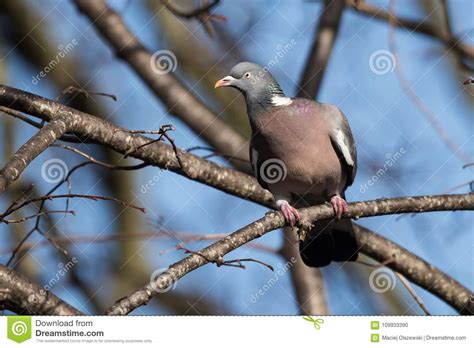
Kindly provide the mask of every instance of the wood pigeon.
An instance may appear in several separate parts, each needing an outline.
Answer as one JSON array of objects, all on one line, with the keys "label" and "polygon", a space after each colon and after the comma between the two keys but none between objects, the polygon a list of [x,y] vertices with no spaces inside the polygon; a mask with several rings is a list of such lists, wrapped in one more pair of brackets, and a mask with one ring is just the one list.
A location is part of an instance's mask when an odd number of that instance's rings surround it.
[{"label": "wood pigeon", "polygon": [[331,202],[337,217],[331,221],[317,221],[304,238],[300,238],[300,254],[306,265],[314,267],[326,266],[332,261],[356,261],[358,248],[350,219],[341,219],[342,214],[347,210],[347,204],[344,198],[344,190],[353,183],[357,167],[356,148],[349,124],[341,110],[333,105],[320,103],[304,98],[290,98],[286,96],[277,82],[267,69],[251,62],[242,62],[233,67],[229,75],[216,82],[215,87],[234,87],[244,95],[252,133],[250,144],[250,155],[252,167],[261,186],[273,194],[278,208],[291,226],[295,225],[300,218],[297,208]]}]

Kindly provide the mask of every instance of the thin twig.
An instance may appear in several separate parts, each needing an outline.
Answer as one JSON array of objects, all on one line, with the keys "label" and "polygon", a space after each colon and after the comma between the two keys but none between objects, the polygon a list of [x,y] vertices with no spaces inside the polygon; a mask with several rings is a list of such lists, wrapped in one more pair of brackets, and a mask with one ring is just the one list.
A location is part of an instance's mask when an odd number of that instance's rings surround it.
[{"label": "thin twig", "polygon": [[452,193],[453,192],[457,190],[466,186],[469,186],[469,190],[470,192],[474,192],[474,180],[470,180],[466,182],[455,186],[451,188],[444,192],[446,194]]},{"label": "thin twig", "polygon": [[[222,265],[232,265],[233,263],[237,263],[241,268],[245,269],[245,265],[242,264],[242,262],[255,262],[260,264],[268,268],[272,271],[274,271],[274,269],[271,265],[257,259],[251,258],[243,258],[241,259],[237,259],[224,261]],[[219,263],[218,266],[220,266]]]},{"label": "thin twig", "polygon": [[171,12],[175,15],[181,17],[189,19],[196,17],[200,15],[205,12],[209,12],[212,9],[219,4],[220,0],[215,0],[210,2],[206,4],[201,7],[188,11],[185,11],[177,8],[172,5],[170,0],[161,0],[162,4]]},{"label": "thin twig", "polygon": [[162,4],[171,12],[175,15],[186,19],[190,19],[194,18],[201,22],[205,30],[210,37],[212,37],[215,35],[215,31],[211,21],[215,21],[224,22],[228,20],[225,16],[211,13],[211,11],[214,7],[218,5],[219,0],[214,0],[209,2],[208,0],[203,0],[202,6],[193,10],[189,11],[185,11],[177,8],[171,5],[169,0],[161,0]]},{"label": "thin twig", "polygon": [[168,140],[172,147],[174,152],[175,152],[176,158],[181,168],[183,168],[183,163],[182,163],[179,151],[181,151],[177,147],[174,140],[167,132],[176,130],[172,124],[168,124],[166,125],[161,125],[158,130],[131,130],[121,129],[117,131],[122,132],[126,132],[132,134],[146,134],[159,135],[158,139],[155,139],[139,146],[135,148],[132,148],[124,154],[124,157],[128,157],[132,153],[145,147],[160,141],[164,138]]},{"label": "thin twig", "polygon": [[404,71],[398,54],[395,37],[396,16],[394,14],[395,0],[389,0],[389,12],[391,15],[389,19],[389,45],[391,53],[394,55],[395,59],[394,67],[404,91],[416,106],[421,114],[428,123],[435,131],[437,133],[441,140],[454,155],[465,164],[473,161],[468,154],[459,147],[442,125],[423,100],[420,98],[412,87]]},{"label": "thin twig", "polygon": [[49,195],[38,197],[31,199],[29,199],[16,206],[12,207],[11,209],[6,211],[5,213],[0,215],[3,218],[24,207],[25,206],[34,202],[50,200],[61,198],[82,198],[91,200],[96,201],[100,200],[109,201],[115,202],[121,204],[123,206],[132,208],[141,211],[142,213],[146,213],[146,208],[141,207],[131,204],[124,202],[116,198],[112,197],[96,195],[78,194],[59,194],[57,195]]},{"label": "thin twig", "polygon": [[[460,53],[464,57],[470,59],[474,59],[474,47],[463,42],[457,37],[450,37],[448,33],[444,31],[440,31],[439,29],[428,22],[399,18],[389,11],[377,7],[364,2],[360,2],[356,9],[358,13],[367,15],[371,18],[387,21],[387,22],[391,21],[395,26],[419,33],[428,35],[443,42],[449,49],[452,48]],[[347,0],[348,4],[351,5],[351,0]]]},{"label": "thin twig", "polygon": [[62,91],[56,98],[55,101],[59,103],[64,96],[64,95],[69,94],[75,92],[82,94],[84,94],[87,98],[91,98],[91,95],[98,95],[108,97],[114,100],[115,101],[117,101],[117,97],[115,95],[106,93],[93,91],[89,91],[84,89],[73,86],[69,86],[63,90]]},{"label": "thin twig", "polygon": [[202,158],[207,159],[217,156],[219,156],[229,160],[231,159],[236,161],[240,161],[244,163],[249,163],[251,162],[247,159],[239,158],[235,156],[224,154],[210,147],[202,146],[194,146],[183,150],[190,153],[199,150],[208,151],[212,152],[212,153],[208,155],[202,156]]},{"label": "thin twig", "polygon": [[[38,129],[44,128],[44,122],[37,122],[31,119],[27,116],[19,111],[2,106],[0,106],[0,110],[7,115],[11,116],[20,120]],[[58,139],[66,142],[77,143],[93,143],[95,142],[85,139],[81,139],[74,135],[64,134]]]},{"label": "thin twig", "polygon": [[470,163],[463,165],[462,169],[464,169],[470,166],[474,166],[474,162]]},{"label": "thin twig", "polygon": [[224,260],[221,256],[214,259],[211,259],[203,255],[202,253],[193,251],[187,248],[181,243],[176,246],[176,250],[182,250],[188,254],[192,254],[200,256],[205,259],[207,263],[213,263],[217,265],[217,267],[225,266],[236,267],[246,269],[245,265],[242,264],[242,262],[255,262],[260,264],[268,268],[272,271],[275,269],[270,265],[262,261],[252,258],[248,258],[229,260]]},{"label": "thin twig", "polygon": [[5,224],[10,224],[21,223],[39,216],[44,215],[56,213],[70,214],[75,215],[75,211],[69,210],[47,210],[49,211],[44,211],[28,216],[17,219],[5,219],[1,217],[0,218],[0,222],[7,223]]},{"label": "thin twig", "polygon": [[[403,275],[398,272],[394,272],[395,274],[400,280],[404,286],[408,291],[415,301],[420,307],[427,315],[431,315],[430,313],[426,307],[423,301],[417,294],[409,282]],[[379,268],[386,267],[386,263],[387,264],[391,262],[386,262],[382,263],[374,264],[363,261],[361,261],[357,260],[356,263],[375,268]]]},{"label": "thin twig", "polygon": [[146,162],[140,164],[134,165],[128,165],[124,166],[111,164],[101,161],[82,151],[76,148],[67,145],[61,144],[54,144],[51,146],[58,147],[71,151],[87,159],[91,162],[95,164],[99,165],[112,170],[137,170],[149,166],[149,164],[145,163]]},{"label": "thin twig", "polygon": [[[139,232],[123,234],[101,235],[97,234],[89,235],[84,235],[61,237],[52,237],[58,244],[79,243],[86,243],[90,244],[103,243],[111,241],[116,241],[145,238],[150,239],[172,238],[178,239],[184,242],[195,242],[223,239],[228,234],[223,234],[219,233],[213,234],[200,235],[187,232],[183,232],[179,233],[166,231],[153,231],[149,232]],[[246,247],[270,253],[278,254],[278,250],[261,243],[253,242],[245,245]],[[48,241],[38,241],[40,242],[28,243],[23,243],[19,251],[28,251],[48,245]],[[0,250],[0,257],[12,253],[14,249],[9,248],[7,249]],[[177,250],[177,244],[171,248],[160,251],[160,255],[172,250]]]},{"label": "thin twig", "polygon": [[410,284],[408,280],[401,274],[399,272],[395,272],[395,273],[405,287],[416,302],[425,313],[427,315],[431,315],[420,296],[416,293],[414,289]]},{"label": "thin twig", "polygon": [[[86,154],[79,150],[74,148],[63,145],[64,148],[79,154],[89,159],[89,161],[81,163],[73,167],[68,173],[65,178],[56,184],[46,195],[46,196],[50,195],[58,189],[65,182],[69,183],[69,178],[79,169],[87,165],[94,164],[99,164],[104,165],[107,167],[112,166],[111,169],[122,169],[127,170],[136,169],[146,164],[142,164],[135,166],[114,166],[97,160],[91,156]],[[32,234],[36,231],[46,238],[48,242],[69,260],[70,260],[69,252],[44,233],[42,231],[39,227],[40,221],[42,214],[38,214],[42,211],[45,201],[44,199],[41,203],[39,208],[35,225],[22,239],[13,251],[7,263],[9,266],[21,249],[23,245]],[[10,211],[16,204],[12,204],[6,211]],[[66,211],[68,206],[69,198],[67,198],[66,205]],[[71,188],[68,184],[68,191],[71,195]],[[6,216],[5,213],[0,216]]]}]

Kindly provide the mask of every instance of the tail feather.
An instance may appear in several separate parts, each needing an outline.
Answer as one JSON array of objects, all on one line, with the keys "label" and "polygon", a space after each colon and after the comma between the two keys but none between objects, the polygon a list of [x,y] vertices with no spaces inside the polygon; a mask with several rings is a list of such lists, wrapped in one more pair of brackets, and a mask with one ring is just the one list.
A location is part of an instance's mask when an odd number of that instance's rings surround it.
[{"label": "tail feather", "polygon": [[359,247],[355,235],[352,222],[350,219],[341,219],[335,223],[331,233],[333,240],[333,260],[338,262],[349,261],[353,261],[357,260],[358,256],[358,251]]},{"label": "tail feather", "polygon": [[323,267],[328,265],[332,261],[342,262],[345,261],[355,261],[358,256],[358,244],[354,232],[351,219],[342,219],[337,221],[333,220],[329,221],[318,221],[307,235],[304,241],[300,241],[300,254],[305,264],[311,267]]}]

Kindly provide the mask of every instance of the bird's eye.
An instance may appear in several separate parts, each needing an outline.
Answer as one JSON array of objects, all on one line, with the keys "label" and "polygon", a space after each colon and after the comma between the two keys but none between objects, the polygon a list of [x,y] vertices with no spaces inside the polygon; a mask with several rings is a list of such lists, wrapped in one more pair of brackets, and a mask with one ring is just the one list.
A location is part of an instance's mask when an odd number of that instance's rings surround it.
[{"label": "bird's eye", "polygon": [[246,78],[250,78],[251,76],[250,72],[248,72],[244,74],[245,79]]}]

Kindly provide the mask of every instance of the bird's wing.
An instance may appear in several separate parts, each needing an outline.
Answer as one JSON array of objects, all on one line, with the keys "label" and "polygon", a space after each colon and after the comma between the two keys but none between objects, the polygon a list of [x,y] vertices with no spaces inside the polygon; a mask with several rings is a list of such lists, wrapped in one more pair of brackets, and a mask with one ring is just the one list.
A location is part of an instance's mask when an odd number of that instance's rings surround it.
[{"label": "bird's wing", "polygon": [[251,144],[249,148],[250,154],[250,158],[251,166],[254,172],[254,174],[257,179],[257,180],[261,187],[265,188],[263,189],[268,189],[268,187],[267,183],[263,180],[262,179],[260,175],[260,170],[259,156],[257,151]]},{"label": "bird's wing", "polygon": [[329,123],[329,135],[334,148],[342,162],[343,166],[347,172],[347,181],[346,185],[349,186],[353,183],[357,169],[357,154],[355,142],[347,119],[341,110],[335,106],[331,105],[324,105],[326,114],[330,117],[326,119]]}]

